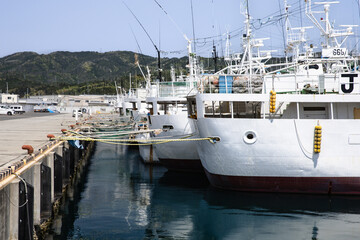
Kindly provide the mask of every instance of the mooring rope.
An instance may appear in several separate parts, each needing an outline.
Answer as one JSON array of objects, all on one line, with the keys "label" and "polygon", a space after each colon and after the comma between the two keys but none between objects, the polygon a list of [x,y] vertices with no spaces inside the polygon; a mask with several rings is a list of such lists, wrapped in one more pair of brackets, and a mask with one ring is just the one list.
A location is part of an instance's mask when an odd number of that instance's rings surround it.
[{"label": "mooring rope", "polygon": [[[144,138],[134,139],[130,139],[124,138],[126,134],[132,137],[135,135],[145,133],[149,133],[152,131],[156,131],[161,129],[138,131],[128,131],[129,129],[133,129],[136,124],[146,124],[146,122],[138,121],[140,122],[131,121],[126,124],[118,125],[105,125],[99,124],[99,120],[96,120],[91,123],[88,122],[87,126],[83,125],[80,129],[74,130],[67,130],[63,131],[64,135],[65,136],[53,137],[49,140],[71,141],[82,140],[80,141],[99,142],[111,144],[128,145],[151,145],[167,143],[176,142],[187,142],[202,141],[207,140],[214,144],[217,140],[218,142],[217,138],[210,137],[198,138],[191,138],[195,135],[194,133],[185,135],[165,136],[161,136],[161,138],[153,138],[153,137],[145,139]],[[99,131],[101,128],[110,130],[111,129],[114,131]],[[80,131],[83,129],[88,129],[88,131]],[[95,132],[91,131],[91,129],[98,130]]]},{"label": "mooring rope", "polygon": [[191,138],[187,137],[174,139],[159,139],[155,138],[145,139],[106,139],[86,137],[82,136],[83,137],[71,136],[65,136],[63,137],[59,137],[53,138],[50,140],[55,140],[55,139],[63,141],[69,141],[73,140],[73,141],[77,140],[95,142],[100,142],[113,144],[128,145],[150,145],[166,143],[175,142],[180,142],[199,141],[203,141],[205,140],[212,141],[216,139],[210,137],[200,138]]}]

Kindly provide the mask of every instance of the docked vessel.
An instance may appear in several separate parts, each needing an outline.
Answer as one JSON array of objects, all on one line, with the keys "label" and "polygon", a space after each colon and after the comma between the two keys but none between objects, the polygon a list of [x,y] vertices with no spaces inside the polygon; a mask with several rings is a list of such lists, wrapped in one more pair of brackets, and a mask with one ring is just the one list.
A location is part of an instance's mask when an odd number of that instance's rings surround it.
[{"label": "docked vessel", "polygon": [[[195,129],[187,117],[186,98],[184,97],[157,97],[153,98],[148,98],[147,101],[150,106],[150,113],[148,117],[149,129],[161,129],[161,132],[152,138],[156,139],[186,139],[198,136]],[[181,171],[202,171],[202,166],[197,152],[196,145],[190,141],[177,141],[173,142],[163,143],[153,145],[156,155],[161,163],[170,170]]]},{"label": "docked vessel", "polygon": [[[231,66],[217,73],[220,83],[217,92],[207,89],[193,97],[189,97],[189,117],[197,126],[201,137],[212,137],[217,140],[211,142],[203,141],[197,143],[198,151],[204,169],[212,185],[220,188],[244,191],[313,193],[328,194],[360,194],[360,157],[358,153],[360,149],[360,74],[358,70],[358,60],[350,56],[343,44],[348,35],[353,35],[352,26],[348,26],[343,30],[334,30],[329,21],[329,12],[330,3],[323,3],[326,17],[324,27],[314,19],[310,0],[306,6],[307,15],[318,25],[325,39],[321,58],[316,58],[309,47],[304,55],[294,54],[293,61],[282,65],[266,65],[260,55],[253,55],[251,49],[259,45],[257,41],[250,38],[249,23],[249,16],[246,20],[247,30],[244,39],[246,51],[238,66]],[[302,35],[291,43],[301,43]],[[342,41],[337,39],[342,36]]]},{"label": "docked vessel", "polygon": [[[148,130],[149,125],[147,121],[147,117],[150,111],[147,108],[146,98],[151,96],[157,94],[157,87],[151,84],[151,76],[149,68],[147,66],[147,74],[145,75],[142,70],[137,60],[136,62],[143,76],[146,83],[146,88],[134,89],[136,94],[130,94],[133,91],[129,91],[129,97],[124,99],[125,105],[124,103],[125,115],[128,111],[131,118],[134,122],[134,131]],[[156,154],[152,145],[144,143],[139,143],[139,150],[140,156],[143,162],[152,164],[160,162]],[[145,132],[143,131],[135,135],[135,139],[143,140],[144,139],[148,139],[155,133],[150,131]],[[127,109],[125,104],[126,104],[130,107]]]},{"label": "docked vessel", "polygon": [[[161,82],[157,83],[157,88],[156,95],[151,97],[145,98],[149,108],[148,121],[148,125],[150,129],[157,129],[162,130],[161,133],[152,135],[148,134],[147,136],[156,139],[185,139],[198,137],[198,133],[195,127],[187,117],[187,105],[186,96],[197,92],[196,68],[193,64],[193,55],[189,54],[190,70],[190,76],[183,78],[175,78],[175,74],[172,74],[172,81],[166,82]],[[196,145],[190,141],[176,141],[174,142],[162,142],[151,146],[154,150],[155,154],[161,163],[170,170],[181,171],[203,171],[203,169],[197,152]],[[140,146],[140,152],[144,152],[144,148],[149,148],[149,146]],[[191,44],[189,44],[189,52],[191,52]],[[143,159],[150,158],[142,155]]]}]

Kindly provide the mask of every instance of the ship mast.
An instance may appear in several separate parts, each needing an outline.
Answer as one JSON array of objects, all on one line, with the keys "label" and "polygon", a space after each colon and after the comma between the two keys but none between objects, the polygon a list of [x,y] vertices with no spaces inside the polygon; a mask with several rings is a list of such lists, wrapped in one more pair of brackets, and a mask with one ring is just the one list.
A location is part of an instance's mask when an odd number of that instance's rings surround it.
[{"label": "ship mast", "polygon": [[[318,29],[319,29],[325,40],[325,41],[322,45],[322,57],[329,58],[334,58],[338,59],[339,65],[347,65],[346,60],[349,57],[347,49],[342,46],[350,35],[354,35],[354,32],[352,31],[353,27],[357,27],[357,25],[340,25],[341,27],[345,27],[345,29],[334,29],[330,22],[329,17],[330,5],[339,3],[339,1],[327,2],[315,2],[316,5],[324,5],[324,11],[322,12],[312,11],[311,6],[311,0],[308,0],[306,7],[306,14]],[[321,18],[324,23],[325,27],[322,26],[319,22],[314,16],[314,13],[325,13],[325,19]],[[330,72],[331,65],[326,63],[326,70]]]},{"label": "ship mast", "polygon": [[287,64],[288,62],[288,47],[287,47],[289,43],[288,41],[288,37],[289,33],[290,25],[288,13],[288,9],[289,7],[287,3],[287,0],[284,0],[285,19],[285,41],[286,41],[285,45],[285,49],[283,50],[285,50],[284,54],[285,52],[285,58]]},{"label": "ship mast", "polygon": [[286,63],[288,63],[288,58],[292,51],[292,56],[293,62],[297,62],[297,61],[300,57],[300,48],[306,41],[306,29],[309,29],[313,27],[292,27],[289,18],[289,11],[290,5],[288,5],[287,0],[284,0],[285,18],[285,22],[286,44],[286,49],[285,51]]},{"label": "ship mast", "polygon": [[[339,1],[327,2],[315,2],[315,4],[320,5],[324,5],[324,12],[312,11],[311,6],[311,0],[308,0],[307,3],[306,10],[306,14],[309,18],[314,24],[321,32],[325,39],[325,42],[322,47],[326,49],[333,48],[333,47],[340,48],[349,36],[355,34],[352,30],[353,27],[357,27],[357,25],[341,25],[342,27],[346,27],[346,29],[338,30],[333,29],[330,22],[329,17],[329,13],[330,5],[339,3]],[[315,18],[314,13],[325,13],[325,19],[320,19],[325,22],[323,23],[325,24],[325,28],[321,25],[317,19]],[[340,41],[338,41],[337,37],[345,37]]]},{"label": "ship mast", "polygon": [[251,78],[252,80],[252,55],[251,36],[250,20],[249,9],[249,2],[250,1],[246,0],[246,8],[245,17],[246,35],[244,36],[245,44],[245,50],[243,60],[247,60],[249,64],[248,71],[248,76],[249,74],[248,80],[248,84],[249,92],[252,93]]},{"label": "ship mast", "polygon": [[231,60],[230,48],[231,44],[230,43],[230,35],[228,31],[227,32],[226,37],[226,41],[225,54],[224,59],[228,66],[232,65],[231,64],[232,58]]},{"label": "ship mast", "polygon": [[195,53],[192,52],[192,44],[191,40],[187,39],[188,43],[188,49],[189,67],[189,72],[190,74],[189,81],[190,79],[189,83],[191,87],[193,86],[193,82],[194,82],[197,75],[197,70],[196,57]]}]

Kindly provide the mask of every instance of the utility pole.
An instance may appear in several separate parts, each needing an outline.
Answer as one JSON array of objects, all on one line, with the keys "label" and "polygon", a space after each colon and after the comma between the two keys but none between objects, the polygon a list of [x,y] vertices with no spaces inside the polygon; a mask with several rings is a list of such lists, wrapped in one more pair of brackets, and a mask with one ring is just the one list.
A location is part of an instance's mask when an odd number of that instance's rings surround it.
[{"label": "utility pole", "polygon": [[130,84],[129,89],[129,95],[131,95],[132,82],[131,77],[131,73],[129,73],[129,80]]},{"label": "utility pole", "polygon": [[159,50],[156,48],[158,55],[158,60],[157,58],[158,62],[158,74],[159,80],[161,83],[162,79],[162,75],[161,62],[160,54],[160,50]]},{"label": "utility pole", "polygon": [[217,55],[216,46],[214,45],[214,41],[213,43],[213,47],[212,56],[214,61],[215,69],[215,74],[217,71],[217,60],[218,56]]}]

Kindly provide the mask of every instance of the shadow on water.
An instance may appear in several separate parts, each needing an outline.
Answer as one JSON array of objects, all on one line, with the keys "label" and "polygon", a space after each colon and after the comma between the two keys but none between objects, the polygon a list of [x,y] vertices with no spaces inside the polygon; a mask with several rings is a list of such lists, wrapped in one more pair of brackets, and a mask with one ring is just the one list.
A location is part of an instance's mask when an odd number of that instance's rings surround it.
[{"label": "shadow on water", "polygon": [[205,174],[206,173],[190,173],[182,172],[166,171],[159,181],[159,184],[167,185],[171,187],[172,186],[188,188],[205,188],[209,186],[209,182]]},{"label": "shadow on water", "polygon": [[235,192],[229,191],[223,191],[209,187],[204,197],[204,199],[208,205],[207,211],[202,211],[204,221],[198,221],[206,225],[208,237],[224,238],[241,237],[245,239],[251,239],[255,238],[264,239],[308,239],[356,239],[360,232],[355,226],[360,223],[360,197],[338,196],[313,195],[280,194]]},{"label": "shadow on water", "polygon": [[159,185],[154,189],[153,202],[151,206],[152,218],[148,226],[146,239],[152,239],[156,238],[163,239],[275,239],[295,239],[356,239],[360,232],[357,226],[360,222],[360,198],[356,197],[334,196],[336,197],[322,196],[277,194],[246,193],[217,190],[211,187],[189,186],[184,185],[183,181],[172,178],[170,182],[162,178]]},{"label": "shadow on water", "polygon": [[245,193],[219,190],[211,187],[204,174],[170,172],[160,166],[149,166],[142,163],[137,149],[103,144],[98,144],[87,170],[74,190],[73,197],[67,199],[62,212],[62,221],[61,234],[54,230],[53,239],[237,239],[355,239],[360,233],[358,226],[360,222],[360,197],[278,194]]},{"label": "shadow on water", "polygon": [[315,215],[328,212],[352,213],[359,214],[360,212],[360,197],[318,195],[288,194],[255,193],[224,191],[210,187],[206,193],[205,198],[209,205],[216,206],[220,206],[224,208],[250,210],[256,212],[260,212],[289,213],[313,214]]},{"label": "shadow on water", "polygon": [[[53,222],[52,229],[50,232],[50,236],[54,239],[67,239],[68,234],[74,230],[74,223],[77,218],[78,208],[78,204],[81,200],[81,193],[85,190],[88,180],[88,172],[92,162],[90,158],[87,165],[83,169],[76,179],[72,189],[71,188],[70,194],[67,194],[63,200],[63,204],[61,206],[59,210],[58,216],[56,216]],[[96,152],[96,144],[94,147],[94,152]]]}]

